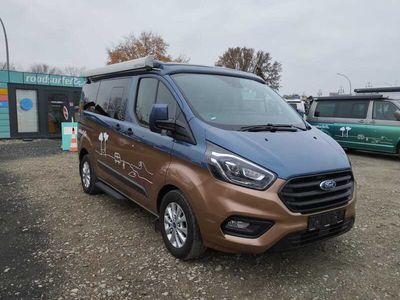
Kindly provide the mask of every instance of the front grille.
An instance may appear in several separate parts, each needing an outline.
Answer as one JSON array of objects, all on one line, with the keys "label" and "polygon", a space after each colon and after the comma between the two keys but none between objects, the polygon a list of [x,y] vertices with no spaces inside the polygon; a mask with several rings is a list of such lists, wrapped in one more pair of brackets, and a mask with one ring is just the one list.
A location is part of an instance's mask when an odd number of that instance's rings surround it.
[{"label": "front grille", "polygon": [[345,233],[350,230],[353,226],[354,222],[354,218],[350,218],[342,222],[328,227],[323,229],[311,231],[306,230],[299,232],[290,233],[275,245],[271,249],[271,251],[278,251],[287,250],[300,247],[305,246],[312,243],[321,241],[326,239],[335,237]]},{"label": "front grille", "polygon": [[[308,213],[324,210],[341,206],[350,201],[352,197],[354,185],[354,179],[351,171],[340,171],[342,172],[329,173],[293,178],[288,181],[279,192],[279,196],[285,205],[293,212]],[[334,180],[336,183],[336,187],[331,190],[327,191],[320,189],[320,183],[325,180]]]}]

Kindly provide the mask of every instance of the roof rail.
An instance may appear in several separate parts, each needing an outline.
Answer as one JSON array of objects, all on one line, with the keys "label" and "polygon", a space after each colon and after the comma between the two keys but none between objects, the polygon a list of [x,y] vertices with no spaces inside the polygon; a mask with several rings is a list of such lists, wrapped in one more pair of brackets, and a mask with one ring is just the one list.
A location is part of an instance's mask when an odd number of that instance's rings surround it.
[{"label": "roof rail", "polygon": [[153,69],[155,60],[153,56],[147,56],[145,57],[131,60],[113,64],[103,67],[85,71],[82,75],[87,78],[92,77],[97,77],[105,75],[109,75],[119,73],[136,70]]},{"label": "roof rail", "polygon": [[382,92],[400,92],[400,86],[396,87],[385,87],[367,88],[362,88],[354,89],[354,92],[359,93],[365,93]]},{"label": "roof rail", "polygon": [[343,95],[327,96],[315,97],[312,99],[317,101],[326,100],[372,100],[370,99],[377,100],[382,99],[387,99],[387,97],[385,97],[381,94],[364,94],[362,95]]}]

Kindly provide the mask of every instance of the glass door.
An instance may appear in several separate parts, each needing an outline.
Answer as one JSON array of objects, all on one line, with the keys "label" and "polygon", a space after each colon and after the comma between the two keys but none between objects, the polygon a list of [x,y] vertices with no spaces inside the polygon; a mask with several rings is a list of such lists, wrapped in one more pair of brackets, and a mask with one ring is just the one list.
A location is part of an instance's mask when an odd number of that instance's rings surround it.
[{"label": "glass door", "polygon": [[58,93],[49,93],[47,97],[47,113],[48,111],[47,120],[47,126],[48,134],[53,135],[61,135],[61,123],[69,120],[68,97],[68,93]]}]

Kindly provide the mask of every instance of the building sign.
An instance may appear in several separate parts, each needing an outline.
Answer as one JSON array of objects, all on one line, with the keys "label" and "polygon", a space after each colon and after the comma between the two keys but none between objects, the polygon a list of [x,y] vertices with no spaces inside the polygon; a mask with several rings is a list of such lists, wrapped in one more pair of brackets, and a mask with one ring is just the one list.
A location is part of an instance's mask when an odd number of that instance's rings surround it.
[{"label": "building sign", "polygon": [[30,73],[24,73],[23,81],[25,81],[23,83],[27,84],[31,84],[46,85],[55,86],[76,87],[82,87],[84,83],[84,78],[80,77],[58,75],[42,74]]}]

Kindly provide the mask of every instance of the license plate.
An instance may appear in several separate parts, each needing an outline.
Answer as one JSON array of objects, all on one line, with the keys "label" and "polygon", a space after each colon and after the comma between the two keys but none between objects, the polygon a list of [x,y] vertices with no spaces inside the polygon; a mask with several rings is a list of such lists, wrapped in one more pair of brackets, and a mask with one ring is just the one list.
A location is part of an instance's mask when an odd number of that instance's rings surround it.
[{"label": "license plate", "polygon": [[328,228],[333,225],[338,224],[343,222],[345,217],[345,210],[337,210],[339,211],[334,211],[327,213],[316,215],[310,216],[308,220],[308,229],[309,231],[318,230],[326,228]]}]

